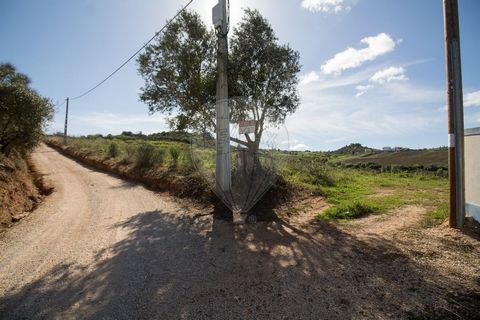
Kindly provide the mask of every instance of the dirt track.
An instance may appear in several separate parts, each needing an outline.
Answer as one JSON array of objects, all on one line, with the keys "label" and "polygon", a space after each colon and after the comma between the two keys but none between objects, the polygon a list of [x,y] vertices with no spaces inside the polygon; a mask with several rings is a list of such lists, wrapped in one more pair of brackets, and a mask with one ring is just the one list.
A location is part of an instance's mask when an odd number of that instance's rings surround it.
[{"label": "dirt track", "polygon": [[388,229],[388,234],[376,233],[374,228],[346,227],[325,223],[307,226],[281,220],[252,226],[235,227],[215,220],[204,212],[187,211],[167,197],[147,190],[140,186],[85,167],[46,147],[40,147],[33,156],[36,166],[56,189],[35,212],[0,237],[0,319],[97,318],[112,319],[379,319],[419,317],[433,315],[438,318],[477,318],[480,287],[479,244],[474,238],[445,228],[400,230]]}]

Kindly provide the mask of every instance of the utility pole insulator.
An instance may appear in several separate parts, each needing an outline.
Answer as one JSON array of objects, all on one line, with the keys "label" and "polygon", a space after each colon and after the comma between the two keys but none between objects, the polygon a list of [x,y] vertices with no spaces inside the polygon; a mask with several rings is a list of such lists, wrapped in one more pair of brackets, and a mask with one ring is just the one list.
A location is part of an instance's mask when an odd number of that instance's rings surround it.
[{"label": "utility pole insulator", "polygon": [[448,167],[450,188],[449,207],[449,226],[455,228],[463,228],[465,213],[465,188],[464,165],[464,128],[463,105],[462,80],[461,70],[460,47],[459,19],[458,14],[458,0],[443,0],[445,35],[446,67],[447,81],[448,109]]}]

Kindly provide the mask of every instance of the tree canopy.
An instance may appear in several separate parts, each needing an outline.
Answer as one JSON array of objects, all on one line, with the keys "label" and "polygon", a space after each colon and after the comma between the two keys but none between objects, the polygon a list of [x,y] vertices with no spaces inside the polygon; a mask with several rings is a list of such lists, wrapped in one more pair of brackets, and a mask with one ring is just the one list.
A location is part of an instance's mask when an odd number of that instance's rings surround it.
[{"label": "tree canopy", "polygon": [[[150,112],[160,111],[172,116],[170,124],[174,130],[215,128],[215,100],[216,66],[216,35],[213,28],[207,28],[197,13],[190,11],[183,11],[177,20],[168,26],[166,30],[138,59],[140,73],[145,80],[145,85],[142,89],[140,99],[147,103]],[[267,20],[256,10],[246,9],[242,20],[232,32],[228,63],[229,97],[241,97],[243,102],[231,105],[231,120],[236,123],[240,120],[252,119],[257,121],[254,137],[245,135],[246,141],[234,140],[252,149],[257,150],[266,124],[278,124],[283,122],[288,115],[296,111],[299,104],[297,88],[298,79],[297,75],[300,70],[299,54],[287,45],[279,44],[273,29]]]},{"label": "tree canopy", "polygon": [[46,124],[53,117],[53,106],[50,100],[41,96],[34,90],[29,87],[30,81],[26,75],[17,72],[13,65],[7,63],[5,64],[0,64],[0,152],[8,156],[12,150],[16,150],[20,152],[25,152],[36,146],[39,142]]},{"label": "tree canopy", "polygon": [[171,115],[175,114],[170,124],[174,129],[179,130],[196,127],[202,119],[208,117],[204,112],[209,111],[204,109],[206,105],[214,103],[215,97],[216,64],[215,59],[215,35],[208,30],[197,13],[190,11],[183,11],[175,21],[170,24],[154,44],[147,46],[145,53],[141,54],[138,59],[139,67],[139,73],[145,78],[145,85],[142,89],[140,99],[147,104],[151,113],[158,111]]}]

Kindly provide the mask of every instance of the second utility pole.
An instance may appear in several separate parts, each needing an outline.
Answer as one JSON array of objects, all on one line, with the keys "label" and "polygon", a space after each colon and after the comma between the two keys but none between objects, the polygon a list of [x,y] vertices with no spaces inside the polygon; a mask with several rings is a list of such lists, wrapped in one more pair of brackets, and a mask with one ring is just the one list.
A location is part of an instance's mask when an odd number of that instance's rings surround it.
[{"label": "second utility pole", "polygon": [[69,101],[69,99],[67,96],[66,103],[66,109],[65,118],[64,135],[64,144],[68,143],[67,142],[67,134],[68,118]]},{"label": "second utility pole", "polygon": [[455,228],[462,228],[464,223],[465,211],[464,144],[463,94],[462,89],[461,61],[460,56],[460,42],[458,8],[458,0],[444,0],[443,4],[444,8],[445,42],[447,73],[448,114],[448,168],[450,187],[449,210],[449,226]]}]

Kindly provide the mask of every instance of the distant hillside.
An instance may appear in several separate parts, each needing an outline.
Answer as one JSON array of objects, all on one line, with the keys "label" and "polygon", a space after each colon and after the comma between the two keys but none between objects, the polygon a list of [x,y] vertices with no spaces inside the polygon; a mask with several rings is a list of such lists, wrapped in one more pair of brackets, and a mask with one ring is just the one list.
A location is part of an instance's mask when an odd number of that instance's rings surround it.
[{"label": "distant hillside", "polygon": [[360,163],[376,163],[384,166],[389,165],[412,166],[418,165],[421,166],[427,166],[448,167],[448,152],[446,148],[440,148],[442,149],[412,150],[392,152],[377,152],[373,154],[346,159],[344,163],[349,163],[353,164]]},{"label": "distant hillside", "polygon": [[351,144],[343,147],[335,151],[330,152],[333,154],[342,155],[353,155],[362,154],[375,151],[377,150],[362,145],[359,143],[353,143]]}]

